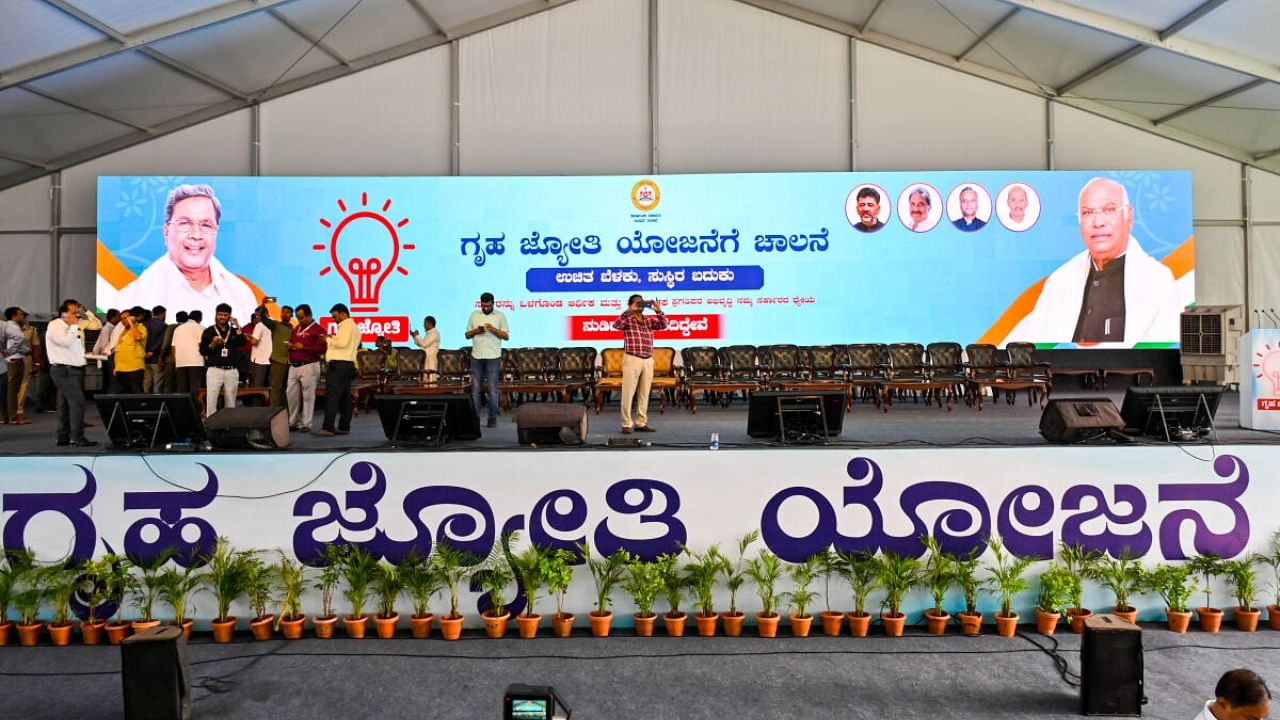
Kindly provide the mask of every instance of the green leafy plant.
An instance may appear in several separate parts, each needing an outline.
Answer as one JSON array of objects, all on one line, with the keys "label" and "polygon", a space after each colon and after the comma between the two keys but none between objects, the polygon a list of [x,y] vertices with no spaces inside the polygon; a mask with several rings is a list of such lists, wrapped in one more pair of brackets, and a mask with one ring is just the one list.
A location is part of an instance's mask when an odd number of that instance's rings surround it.
[{"label": "green leafy plant", "polygon": [[877,570],[880,586],[886,591],[886,602],[889,616],[896,617],[901,614],[901,602],[905,595],[923,580],[923,568],[919,559],[889,551],[884,551],[879,558]]},{"label": "green leafy plant", "polygon": [[46,568],[43,580],[46,593],[51,605],[52,613],[51,624],[60,625],[67,623],[70,616],[70,604],[78,586],[77,581],[84,567],[84,563],[77,560],[69,559]]},{"label": "green leafy plant", "polygon": [[727,562],[722,566],[721,571],[725,584],[729,590],[730,596],[729,615],[738,616],[738,609],[736,605],[736,594],[746,580],[746,566],[745,553],[749,546],[759,539],[759,533],[756,529],[739,538],[737,553],[737,560],[732,564]]},{"label": "green leafy plant", "polygon": [[515,581],[515,574],[506,551],[516,534],[510,533],[502,537],[500,542],[494,545],[493,550],[478,572],[481,586],[488,593],[491,607],[488,613],[490,617],[500,617],[507,613],[506,588]]},{"label": "green leafy plant", "polygon": [[936,537],[925,535],[920,538],[928,554],[923,565],[922,580],[934,600],[933,617],[941,617],[948,614],[944,608],[945,595],[956,583],[957,577],[956,559],[954,555],[944,550]]},{"label": "green leafy plant", "polygon": [[378,561],[367,551],[357,545],[347,545],[342,553],[341,571],[346,587],[343,593],[352,609],[351,618],[357,620],[366,616],[364,610],[370,588],[378,575]]},{"label": "green leafy plant", "polygon": [[599,558],[593,557],[588,543],[579,543],[580,554],[585,558],[595,586],[596,600],[596,610],[592,613],[598,617],[609,613],[608,609],[612,601],[612,592],[620,581],[631,556],[626,550],[620,549],[609,555]]},{"label": "green leafy plant", "polygon": [[430,615],[430,600],[443,588],[443,583],[436,568],[429,558],[418,554],[415,550],[402,560],[399,566],[400,579],[412,602],[414,617],[425,617]]},{"label": "green leafy plant", "polygon": [[546,583],[549,592],[553,594],[556,600],[556,618],[564,618],[563,601],[572,581],[572,564],[576,558],[572,552],[564,548],[546,549],[539,559],[539,573]]},{"label": "green leafy plant", "polygon": [[1217,554],[1205,553],[1192,558],[1187,562],[1192,572],[1200,576],[1204,585],[1200,588],[1205,594],[1206,599],[1205,608],[1214,608],[1211,598],[1213,578],[1224,574],[1223,561]]},{"label": "green leafy plant", "polygon": [[877,571],[878,561],[873,553],[865,551],[850,551],[838,553],[841,563],[839,571],[849,585],[854,598],[855,616],[862,617],[866,615],[865,606],[870,593],[878,587],[879,579]]},{"label": "green leafy plant", "polygon": [[684,593],[687,588],[687,581],[685,577],[680,571],[677,554],[668,553],[658,557],[654,562],[659,566],[663,580],[663,593],[669,606],[668,617],[675,617],[681,615],[680,607],[684,598]]},{"label": "green leafy plant", "polygon": [[229,620],[230,605],[248,592],[251,579],[252,565],[254,555],[253,551],[237,552],[226,537],[219,537],[212,554],[207,557],[203,579],[212,589],[217,607],[217,621],[222,622]]},{"label": "green leafy plant", "polygon": [[395,605],[404,588],[402,579],[399,569],[385,560],[376,565],[372,583],[374,591],[378,598],[378,616],[385,619],[396,615]]},{"label": "green leafy plant", "polygon": [[645,619],[654,615],[652,607],[657,597],[665,587],[665,568],[658,562],[647,562],[634,557],[627,565],[628,576],[623,583],[624,589],[630,594],[638,609],[637,615]]},{"label": "green leafy plant", "polygon": [[978,570],[980,566],[980,554],[975,550],[962,557],[957,557],[954,562],[954,575],[956,587],[960,588],[964,597],[965,605],[965,612],[970,615],[978,615],[977,604],[984,583],[978,576]]},{"label": "green leafy plant", "polygon": [[123,624],[123,612],[125,605],[125,599],[131,591],[136,579],[131,571],[132,563],[126,556],[110,553],[105,555],[100,559],[101,567],[98,576],[102,584],[104,596],[116,602],[116,612],[114,618],[114,625]]},{"label": "green leafy plant", "polygon": [[781,559],[767,549],[763,549],[756,558],[749,563],[747,569],[747,574],[756,586],[757,594],[762,606],[761,617],[770,618],[777,616],[775,608],[781,598],[776,590],[776,586],[783,573],[783,567]]},{"label": "green leafy plant", "polygon": [[1079,583],[1079,578],[1073,574],[1062,565],[1057,563],[1052,563],[1040,574],[1037,607],[1042,613],[1053,614],[1065,614],[1065,608],[1071,600],[1075,585]]},{"label": "green leafy plant", "polygon": [[133,586],[134,604],[138,608],[141,622],[151,622],[154,618],[153,611],[154,603],[160,596],[163,585],[162,576],[163,568],[169,561],[172,555],[172,551],[166,551],[147,561],[134,560],[133,565],[138,572],[137,581]]},{"label": "green leafy plant", "polygon": [[22,566],[22,556],[25,551],[8,550],[0,553],[0,624],[7,622],[9,609],[12,599],[14,584],[19,570]]},{"label": "green leafy plant", "polygon": [[1103,556],[1103,552],[1096,550],[1087,551],[1080,545],[1070,545],[1062,540],[1059,551],[1059,558],[1064,568],[1078,579],[1078,583],[1073,585],[1073,593],[1070,599],[1071,609],[1083,610],[1083,602],[1084,580],[1093,576],[1094,569]]},{"label": "green leafy plant", "polygon": [[171,608],[174,618],[174,624],[181,625],[186,621],[191,597],[204,582],[198,570],[193,567],[182,568],[171,566],[163,569],[158,578],[160,599]]},{"label": "green leafy plant", "polygon": [[1192,595],[1198,590],[1190,567],[1185,563],[1167,563],[1143,572],[1142,581],[1144,587],[1160,596],[1164,601],[1169,611],[1176,612],[1188,612],[1188,604]]},{"label": "green leafy plant", "polygon": [[[82,578],[78,590],[85,601],[86,609],[86,622],[93,624],[99,620],[98,611],[101,605],[113,597],[112,589],[108,578],[111,571],[109,559],[117,556],[107,555],[97,560],[89,560],[84,564]],[[4,613],[0,611],[0,618],[4,617]],[[4,590],[0,588],[0,595]]]},{"label": "green leafy plant", "polygon": [[511,567],[523,588],[527,603],[525,617],[532,617],[536,614],[534,610],[537,596],[544,584],[540,567],[543,550],[533,544],[519,553],[514,552],[511,547],[513,540],[504,538],[504,544]]},{"label": "green leafy plant", "polygon": [[30,625],[37,622],[39,610],[45,598],[44,579],[46,568],[36,564],[33,555],[28,551],[23,551],[20,555],[11,556],[12,572],[11,601],[17,610],[21,624]]},{"label": "green leafy plant", "polygon": [[270,617],[269,606],[275,602],[274,595],[277,589],[277,575],[274,565],[266,563],[260,556],[256,550],[248,560],[249,570],[249,582],[245,592],[256,621]]},{"label": "green leafy plant", "polygon": [[1092,577],[1112,592],[1115,602],[1114,609],[1121,611],[1130,611],[1132,607],[1129,602],[1129,596],[1142,590],[1142,569],[1136,558],[1132,556],[1129,549],[1125,548],[1120,557],[1103,556],[1092,570]]},{"label": "green leafy plant", "polygon": [[448,588],[450,596],[450,611],[447,616],[450,620],[462,617],[459,608],[459,588],[464,581],[471,577],[481,559],[474,554],[456,548],[442,541],[437,544],[436,551],[432,556],[436,572],[444,586]]},{"label": "green leafy plant", "polygon": [[1276,581],[1272,586],[1275,592],[1275,597],[1274,604],[1280,607],[1280,529],[1272,535],[1271,544],[1268,552],[1259,556],[1259,560],[1269,566]]},{"label": "green leafy plant", "polygon": [[701,553],[695,553],[686,547],[683,552],[692,559],[683,566],[687,585],[694,591],[698,600],[699,614],[705,618],[715,614],[713,594],[717,577],[722,573],[722,569],[728,565],[728,561],[720,552],[717,545],[713,545]]},{"label": "green leafy plant", "polygon": [[301,595],[305,586],[305,575],[306,565],[293,561],[281,551],[279,561],[274,567],[277,586],[281,593],[279,601],[281,608],[275,620],[275,629],[279,631],[282,620],[294,621],[301,617]]},{"label": "green leafy plant", "polygon": [[822,554],[816,554],[799,563],[791,564],[788,569],[792,580],[795,585],[794,589],[782,595],[794,610],[797,618],[810,618],[808,611],[809,606],[817,596],[816,592],[809,590],[820,570],[823,559]]},{"label": "green leafy plant", "polygon": [[832,577],[839,575],[841,567],[841,560],[835,551],[829,548],[815,556],[818,560],[817,572],[823,584],[823,596],[826,612],[831,613],[831,583]]},{"label": "green leafy plant", "polygon": [[1235,597],[1239,608],[1246,611],[1254,611],[1253,602],[1257,595],[1257,588],[1258,574],[1254,566],[1257,560],[1255,555],[1223,562],[1224,574],[1230,579]]},{"label": "green leafy plant", "polygon": [[988,545],[993,555],[993,560],[987,568],[989,576],[987,585],[1000,597],[1001,608],[1000,615],[1007,618],[1016,616],[1012,606],[1013,597],[1028,590],[1030,584],[1024,575],[1036,558],[1030,556],[1018,558],[1005,551],[999,539],[993,536],[988,538]]},{"label": "green leafy plant", "polygon": [[333,603],[334,594],[342,578],[342,565],[343,545],[330,544],[325,546],[324,557],[313,586],[321,594],[322,612],[319,619],[334,618]]}]

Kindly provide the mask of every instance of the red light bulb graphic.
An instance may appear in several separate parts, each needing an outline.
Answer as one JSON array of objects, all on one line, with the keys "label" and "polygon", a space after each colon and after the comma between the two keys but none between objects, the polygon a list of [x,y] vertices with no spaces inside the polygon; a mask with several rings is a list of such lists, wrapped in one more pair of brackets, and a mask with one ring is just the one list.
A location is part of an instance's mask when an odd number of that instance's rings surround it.
[{"label": "red light bulb graphic", "polygon": [[[331,265],[320,270],[321,277],[335,270],[348,286],[351,312],[377,312],[383,283],[394,270],[407,276],[410,272],[399,264],[401,250],[415,250],[415,245],[401,242],[398,230],[410,222],[408,218],[403,218],[394,224],[385,214],[392,204],[388,198],[378,210],[356,210],[345,215],[335,228],[328,219],[321,218],[320,222],[324,227],[333,229],[329,243],[312,245],[314,250],[329,251]],[[342,242],[343,233],[350,230],[353,223],[362,220],[375,222],[385,231],[386,240],[380,241],[378,251],[373,253],[366,242],[356,242],[350,237],[347,242]],[[336,203],[342,212],[348,213],[347,204],[339,198]],[[361,194],[361,207],[367,207],[368,192]]]}]

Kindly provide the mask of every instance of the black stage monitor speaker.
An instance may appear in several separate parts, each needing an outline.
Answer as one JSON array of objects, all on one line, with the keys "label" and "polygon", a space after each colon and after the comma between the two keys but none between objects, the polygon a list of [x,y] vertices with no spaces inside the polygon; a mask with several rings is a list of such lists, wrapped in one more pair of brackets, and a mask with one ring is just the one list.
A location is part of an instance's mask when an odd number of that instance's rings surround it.
[{"label": "black stage monitor speaker", "polygon": [[787,391],[756,391],[750,395],[747,432],[750,437],[774,439],[784,442],[825,442],[827,437],[841,434],[847,393],[842,389]]},{"label": "black stage monitor speaker", "polygon": [[1126,391],[1121,410],[1121,416],[1127,428],[1134,429],[1144,435],[1168,440],[1186,440],[1206,434],[1213,429],[1213,422],[1223,391],[1221,386],[1159,386],[1137,387],[1130,386]]},{"label": "black stage monitor speaker", "polygon": [[1098,614],[1086,619],[1081,648],[1081,684],[1082,712],[1086,715],[1109,715],[1140,716],[1143,702],[1143,657],[1141,631],[1138,626],[1111,614]]},{"label": "black stage monitor speaker", "polygon": [[1123,429],[1124,423],[1119,413],[1110,399],[1101,397],[1085,398],[1051,398],[1041,415],[1039,429],[1041,435],[1052,443],[1075,443],[1106,436]]},{"label": "black stage monitor speaker", "polygon": [[280,407],[236,407],[220,409],[206,420],[205,427],[210,443],[218,449],[267,449],[288,447],[290,442],[287,409]]},{"label": "black stage monitor speaker", "polygon": [[440,394],[436,395],[380,395],[375,397],[375,404],[387,439],[396,445],[440,445],[453,440],[475,440],[481,437],[480,424],[469,394]]},{"label": "black stage monitor speaker", "polygon": [[121,645],[125,719],[130,720],[189,720],[192,716],[192,702],[185,642],[181,628],[164,625],[143,632],[125,639]]},{"label": "black stage monitor speaker", "polygon": [[[588,427],[586,407],[580,403],[529,402],[519,406],[515,415],[518,431],[518,441],[523,445],[577,444],[586,439]],[[562,431],[567,428],[572,433],[572,437]],[[569,443],[570,438],[576,442]]]},{"label": "black stage monitor speaker", "polygon": [[205,439],[205,431],[191,396],[186,393],[168,394],[98,394],[95,399],[101,417],[106,424],[106,431],[113,444],[122,447],[145,448],[160,448],[171,442],[199,442]]}]

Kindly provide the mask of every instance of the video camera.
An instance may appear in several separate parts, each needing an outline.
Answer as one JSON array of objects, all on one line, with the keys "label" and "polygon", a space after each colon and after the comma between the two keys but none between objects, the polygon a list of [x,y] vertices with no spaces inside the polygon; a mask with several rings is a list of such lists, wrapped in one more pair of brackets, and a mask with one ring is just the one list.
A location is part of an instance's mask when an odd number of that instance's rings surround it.
[{"label": "video camera", "polygon": [[[553,687],[512,684],[507,688],[504,698],[504,720],[571,720],[571,710],[557,695]],[[564,711],[563,715],[557,714],[557,708]]]}]

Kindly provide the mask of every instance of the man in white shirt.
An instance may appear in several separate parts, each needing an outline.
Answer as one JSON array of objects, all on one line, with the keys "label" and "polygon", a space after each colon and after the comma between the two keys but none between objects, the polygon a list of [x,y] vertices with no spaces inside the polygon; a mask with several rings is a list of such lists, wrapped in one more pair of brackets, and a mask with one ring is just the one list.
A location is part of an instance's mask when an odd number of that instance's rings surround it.
[{"label": "man in white shirt", "polygon": [[1253,671],[1241,668],[1228,671],[1221,676],[1215,688],[1215,698],[1207,702],[1196,720],[1265,720],[1269,715],[1269,704],[1271,694],[1264,680]]},{"label": "man in white shirt", "polygon": [[174,329],[172,344],[176,377],[176,391],[190,393],[194,402],[203,384],[205,373],[204,359],[200,351],[200,343],[203,332],[201,311],[196,310],[189,313],[185,322]]},{"label": "man in white shirt", "polygon": [[87,447],[97,445],[95,441],[86,439],[84,432],[84,398],[82,388],[85,361],[84,344],[81,326],[87,318],[78,301],[68,299],[60,305],[58,318],[50,322],[46,331],[46,348],[50,363],[50,376],[59,393],[58,408],[57,445]]},{"label": "man in white shirt", "polygon": [[486,291],[480,298],[480,309],[473,311],[468,320],[465,337],[473,341],[471,365],[472,387],[472,399],[477,415],[481,413],[481,382],[487,383],[489,397],[487,428],[497,427],[497,418],[500,401],[499,381],[502,361],[501,350],[502,342],[509,339],[508,325],[504,314],[494,309],[495,305],[494,296]]},{"label": "man in white shirt", "polygon": [[438,373],[438,355],[440,347],[440,334],[436,327],[436,321],[434,317],[429,315],[424,318],[424,333],[420,334],[415,330],[412,334],[414,342],[425,352],[424,373],[423,378],[425,384],[435,384]]},{"label": "man in white shirt", "polygon": [[265,309],[259,311],[255,311],[252,332],[248,334],[248,342],[251,347],[250,354],[250,386],[255,387],[269,387],[268,380],[273,343],[272,331],[262,320],[260,313],[265,314]]},{"label": "man in white shirt", "polygon": [[254,292],[245,282],[231,272],[215,258],[221,215],[221,206],[212,188],[203,184],[185,184],[172,190],[167,199],[163,231],[167,252],[119,292],[112,304],[128,307],[135,305],[149,306],[158,304],[173,308],[199,309],[203,316],[214,317],[217,304],[224,302],[231,305],[233,313],[244,317],[258,305]]},{"label": "man in white shirt", "polygon": [[0,410],[0,420],[15,425],[30,424],[23,414],[23,408],[20,403],[21,394],[20,389],[27,376],[26,361],[32,349],[22,329],[26,314],[22,308],[14,306],[5,309],[4,320],[0,325],[0,362],[4,362],[7,367],[6,392],[3,397],[4,408]]},{"label": "man in white shirt", "polygon": [[102,393],[110,393],[113,371],[113,362],[112,353],[114,349],[113,342],[114,333],[119,321],[119,309],[112,308],[107,311],[106,322],[101,329],[93,347],[91,353],[98,358],[103,375],[102,386]]}]

